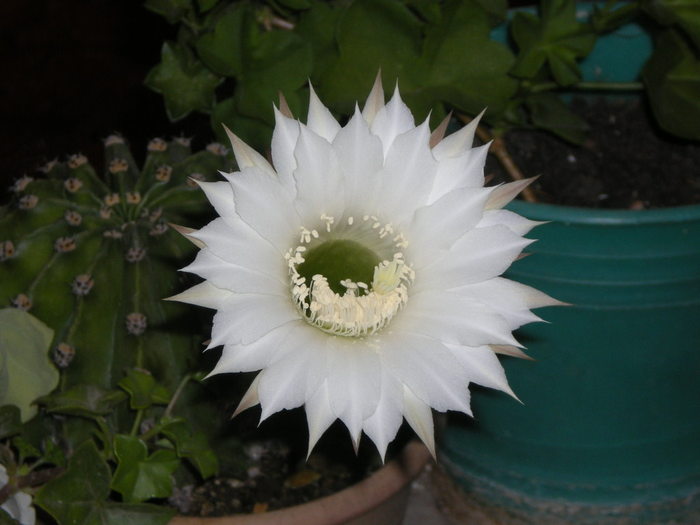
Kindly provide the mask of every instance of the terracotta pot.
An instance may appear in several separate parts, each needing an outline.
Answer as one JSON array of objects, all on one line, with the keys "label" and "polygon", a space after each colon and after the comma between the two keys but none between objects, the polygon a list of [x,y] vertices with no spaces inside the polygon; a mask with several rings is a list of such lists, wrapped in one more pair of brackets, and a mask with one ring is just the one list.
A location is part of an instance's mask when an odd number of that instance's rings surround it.
[{"label": "terracotta pot", "polygon": [[185,517],[179,516],[170,521],[169,525],[375,525],[399,525],[403,519],[412,482],[422,470],[430,458],[430,454],[422,444],[412,442],[407,445],[398,458],[390,462],[366,479],[337,493],[311,502],[279,510],[257,514],[236,515],[221,517]]}]

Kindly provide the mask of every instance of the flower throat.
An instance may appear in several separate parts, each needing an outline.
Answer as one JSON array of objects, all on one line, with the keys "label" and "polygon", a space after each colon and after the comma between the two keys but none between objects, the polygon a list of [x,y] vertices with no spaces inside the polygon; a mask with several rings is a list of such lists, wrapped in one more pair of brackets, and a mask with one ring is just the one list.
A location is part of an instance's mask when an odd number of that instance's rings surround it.
[{"label": "flower throat", "polygon": [[[414,277],[414,272],[404,260],[400,250],[408,245],[402,234],[396,234],[390,224],[383,225],[373,216],[363,216],[358,222],[351,216],[337,226],[333,217],[322,214],[320,218],[325,227],[320,230],[302,227],[300,233],[300,243],[285,254],[289,270],[292,297],[307,321],[324,332],[350,337],[360,337],[373,334],[385,327],[397,312],[406,304],[408,297],[408,288]],[[379,254],[391,254],[391,259],[384,258]]]}]

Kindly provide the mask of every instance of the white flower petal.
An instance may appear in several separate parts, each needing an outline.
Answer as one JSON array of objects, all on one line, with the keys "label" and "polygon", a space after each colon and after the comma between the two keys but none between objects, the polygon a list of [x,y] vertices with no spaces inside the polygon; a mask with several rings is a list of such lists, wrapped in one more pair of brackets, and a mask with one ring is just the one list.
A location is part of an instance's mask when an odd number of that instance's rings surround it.
[{"label": "white flower petal", "polygon": [[233,196],[233,191],[229,183],[225,181],[209,182],[195,181],[204,192],[208,200],[214,207],[218,215],[222,217],[226,217],[235,215],[235,208]]},{"label": "white flower petal", "polygon": [[259,338],[247,344],[225,344],[221,356],[214,369],[208,376],[224,373],[251,372],[261,370],[283,357],[288,351],[287,339],[302,321],[292,321],[277,327],[264,334]]},{"label": "white flower petal", "polygon": [[[243,411],[253,407],[259,404],[260,402],[257,390],[259,382],[259,373],[254,379],[239,403],[232,416],[233,418]],[[207,377],[213,375],[212,371]]]},{"label": "white flower petal", "polygon": [[497,277],[484,281],[475,283],[458,288],[455,292],[461,296],[484,304],[508,321],[510,330],[514,330],[527,323],[541,321],[539,317],[529,310],[547,306],[560,306],[564,304],[531,287],[505,278]]},{"label": "white flower petal", "polygon": [[363,430],[375,445],[383,461],[385,457],[387,447],[398,431],[403,420],[403,385],[382,368],[380,393],[375,412],[363,422]]},{"label": "white flower petal", "polygon": [[333,148],[345,179],[345,207],[351,213],[358,213],[368,196],[374,194],[379,183],[378,175],[383,166],[383,153],[381,140],[371,133],[364,119],[357,109],[355,113],[346,126],[339,131],[333,142]]},{"label": "white flower petal", "polygon": [[282,295],[287,291],[289,285],[280,278],[284,268],[283,261],[273,259],[265,262],[277,263],[280,268],[271,270],[262,265],[260,271],[251,264],[244,266],[230,263],[212,253],[209,248],[201,249],[192,263],[181,270],[196,274],[212,283],[215,287],[241,293],[275,294]]},{"label": "white flower petal", "polygon": [[326,106],[322,104],[311,85],[309,85],[310,92],[310,96],[307,123],[308,128],[331,143],[341,127]]},{"label": "white flower petal", "polygon": [[480,228],[493,226],[501,224],[506,226],[512,231],[519,235],[525,235],[530,232],[533,228],[539,225],[546,224],[543,222],[530,220],[515,213],[508,210],[500,209],[490,209],[485,211],[482,219],[477,226]]},{"label": "white flower petal", "polygon": [[234,198],[238,215],[261,236],[265,238],[283,254],[290,248],[290,242],[298,233],[301,221],[295,210],[291,197],[279,182],[253,167],[228,177],[234,191]]},{"label": "white flower petal", "polygon": [[258,392],[262,409],[261,422],[274,413],[282,410],[295,408],[300,406],[306,402],[307,385],[306,376],[309,362],[304,355],[287,354],[286,357],[275,363],[266,367],[260,374],[260,380]]},{"label": "white flower petal", "polygon": [[276,108],[274,108],[275,126],[273,133],[271,147],[271,154],[274,167],[282,184],[288,191],[292,191],[294,187],[293,174],[296,167],[296,160],[294,157],[294,152],[299,134],[300,126],[299,122],[291,118],[285,116]]},{"label": "white flower petal", "polygon": [[297,161],[297,167],[294,173],[297,190],[296,208],[299,214],[307,224],[312,220],[317,221],[322,214],[341,216],[344,203],[343,180],[339,164],[332,145],[326,140],[307,128],[302,128],[299,137],[294,154]]},{"label": "white flower petal", "polygon": [[308,457],[322,435],[335,420],[336,417],[331,408],[328,394],[327,381],[324,381],[314,394],[306,401],[305,408],[309,433],[309,442],[307,456]]},{"label": "white flower petal", "polygon": [[406,386],[422,401],[439,411],[456,410],[470,414],[468,384],[468,377],[451,352],[438,340],[397,330],[391,336],[384,337],[382,343],[382,361],[389,373]]},{"label": "white flower petal", "polygon": [[504,226],[498,226],[475,229],[468,232],[453,244],[448,254],[439,256],[439,259],[427,265],[423,268],[416,268],[417,274],[420,270],[420,278],[416,280],[412,288],[415,293],[426,290],[447,290],[489,279],[502,274],[523,249],[533,241],[519,236]]},{"label": "white flower petal", "polygon": [[231,291],[222,288],[218,288],[208,281],[204,281],[180,293],[165,299],[165,300],[176,301],[192,304],[208,308],[218,309],[233,295]]},{"label": "white flower petal", "polygon": [[381,139],[385,156],[397,136],[414,129],[414,119],[409,109],[401,99],[397,86],[390,101],[379,109],[371,123],[371,131]]},{"label": "white flower petal", "polygon": [[484,181],[484,168],[488,151],[488,145],[484,145],[467,151],[458,156],[444,159],[439,161],[432,189],[427,202],[432,203],[444,195],[457,188],[467,187],[474,188],[479,188],[483,187]]},{"label": "white flower petal", "polygon": [[[447,249],[467,230],[473,228],[482,218],[484,206],[492,190],[488,188],[461,188],[450,192],[428,206],[420,208],[416,211],[408,229],[410,261],[417,267],[421,267],[428,263],[434,256],[435,251]],[[440,231],[440,235],[435,234]]]},{"label": "white flower petal", "polygon": [[496,188],[487,204],[487,209],[497,209],[502,208],[516,197],[523,190],[538,178],[536,177],[533,177],[525,179],[511,182],[500,185]]},{"label": "white flower petal", "polygon": [[233,216],[226,218],[217,218],[199,230],[189,235],[204,242],[210,252],[227,262],[258,272],[263,273],[283,283],[287,283],[287,267],[279,258],[279,252],[238,216]]},{"label": "white flower petal", "polygon": [[299,312],[288,297],[258,294],[234,294],[214,316],[211,342],[210,347],[218,346],[224,344],[245,344],[256,340],[273,329],[286,323],[300,318]]},{"label": "white flower petal", "polygon": [[275,171],[266,159],[256,151],[249,146],[236,135],[227,127],[224,125],[225,131],[229,139],[239,170],[246,168],[257,167],[269,175],[274,176],[276,175]]},{"label": "white flower petal", "polygon": [[384,170],[381,174],[378,190],[375,196],[375,208],[382,210],[383,217],[391,218],[391,222],[400,223],[409,217],[415,209],[426,203],[426,198],[432,186],[437,166],[428,145],[430,132],[427,120],[418,127],[397,136],[386,154]]},{"label": "white flower petal", "polygon": [[440,161],[450,158],[459,156],[464,152],[468,150],[472,147],[475,133],[478,125],[485,111],[484,109],[480,114],[475,117],[470,123],[445,138],[441,141],[433,148],[433,152],[436,159]]},{"label": "white flower petal", "polygon": [[363,421],[375,411],[380,391],[380,363],[379,358],[374,350],[366,346],[360,341],[353,342],[343,341],[336,338],[331,340],[331,344],[328,349],[328,393],[331,407],[336,416],[347,426],[356,449],[359,443]]},{"label": "white flower petal", "polygon": [[366,122],[370,125],[372,124],[376,116],[384,106],[384,94],[381,76],[379,72],[375,79],[373,86],[363,107],[362,115]]},{"label": "white flower petal", "polygon": [[431,409],[429,405],[421,401],[408,387],[404,385],[404,415],[406,420],[426,446],[434,458],[436,457],[435,450],[435,446],[433,420]]},{"label": "white flower petal", "polygon": [[497,310],[477,301],[470,297],[466,298],[457,293],[429,291],[411,297],[410,305],[393,321],[403,333],[415,333],[450,343],[477,346],[487,344],[502,344],[520,346],[510,332],[510,327],[504,314]]},{"label": "white flower petal", "polygon": [[509,385],[503,368],[495,353],[487,346],[470,347],[466,346],[445,344],[467,372],[470,381],[486,387],[502,391],[514,397],[516,397]]},{"label": "white flower petal", "polygon": [[[271,415],[281,410],[286,410],[300,406],[315,394],[324,383],[327,375],[326,360],[326,353],[323,347],[319,345],[319,334],[311,326],[294,323],[283,344],[286,348],[281,359],[273,361],[260,374],[260,384],[258,388],[258,393],[262,409],[261,420],[267,419]],[[322,340],[321,345],[326,342]]]}]

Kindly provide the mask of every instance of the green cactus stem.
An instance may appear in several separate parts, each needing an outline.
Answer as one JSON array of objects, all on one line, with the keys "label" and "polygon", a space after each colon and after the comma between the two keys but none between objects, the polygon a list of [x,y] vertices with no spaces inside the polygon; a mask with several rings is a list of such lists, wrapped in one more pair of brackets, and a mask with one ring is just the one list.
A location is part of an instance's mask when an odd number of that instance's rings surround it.
[{"label": "green cactus stem", "polygon": [[23,175],[11,188],[14,195],[9,204],[0,209],[0,306],[12,306],[32,313],[56,331],[50,353],[62,372],[61,389],[85,383],[113,389],[127,369],[135,366],[149,369],[171,392],[200,355],[201,343],[188,309],[162,299],[182,289],[182,275],[174,271],[191,258],[194,247],[168,224],[193,222],[194,217],[208,213],[209,207],[196,181],[230,167],[230,160],[224,147],[215,143],[192,155],[188,139],[151,140],[143,167],[139,170],[123,138],[115,134],[105,140],[106,174],[101,178],[83,155],[71,155],[66,162],[52,161],[43,168],[45,176],[34,178]]}]

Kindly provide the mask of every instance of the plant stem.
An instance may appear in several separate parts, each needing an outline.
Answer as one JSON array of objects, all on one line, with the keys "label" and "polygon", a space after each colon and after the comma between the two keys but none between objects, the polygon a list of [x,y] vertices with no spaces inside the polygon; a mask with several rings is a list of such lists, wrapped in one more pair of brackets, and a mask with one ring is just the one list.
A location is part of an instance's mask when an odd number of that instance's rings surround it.
[{"label": "plant stem", "polygon": [[32,487],[42,485],[63,473],[66,469],[62,467],[55,467],[33,472],[23,476],[19,476],[14,483],[8,483],[0,489],[0,506],[18,490],[27,487]]},{"label": "plant stem", "polygon": [[138,409],[130,432],[130,436],[134,437],[135,436],[137,435],[138,430],[139,430],[142,419],[143,419],[144,409]]},{"label": "plant stem", "polygon": [[[644,85],[640,82],[579,82],[565,87],[564,89],[587,91],[640,91],[644,89]],[[562,86],[554,82],[546,82],[548,83],[535,84],[528,90],[533,93],[558,89],[562,89]]]},{"label": "plant stem", "polygon": [[166,408],[163,415],[163,419],[169,417],[175,405],[185,386],[189,381],[192,377],[192,374],[187,374],[181,381],[178,386],[174,394]]},{"label": "plant stem", "polygon": [[[504,141],[501,136],[495,136],[480,124],[476,129],[477,136],[485,143],[491,141],[491,145],[489,150],[497,159],[503,168],[513,180],[524,180],[526,178],[508,152]],[[537,202],[537,198],[531,188],[527,187],[521,191],[522,199],[529,202]],[[458,118],[466,124],[472,121],[471,117],[461,114],[457,114]]]}]

